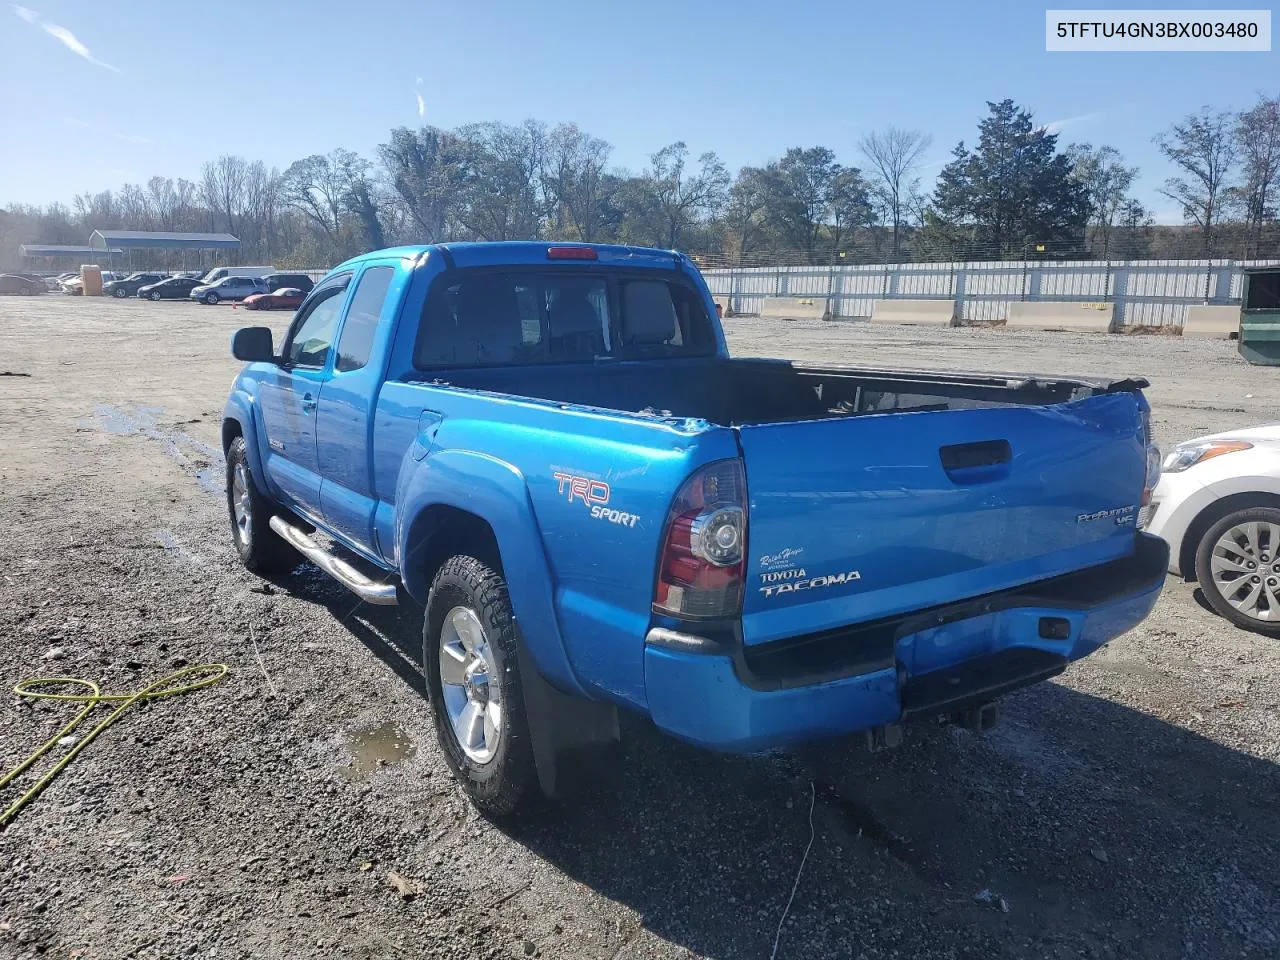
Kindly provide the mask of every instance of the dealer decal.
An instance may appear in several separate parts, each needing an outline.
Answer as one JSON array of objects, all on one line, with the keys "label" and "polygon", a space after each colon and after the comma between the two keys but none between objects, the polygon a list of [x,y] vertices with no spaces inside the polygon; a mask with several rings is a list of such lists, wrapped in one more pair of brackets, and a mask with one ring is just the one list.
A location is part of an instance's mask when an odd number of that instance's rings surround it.
[{"label": "dealer decal", "polygon": [[556,471],[553,475],[558,484],[558,493],[566,497],[569,503],[580,501],[589,511],[592,518],[634,528],[640,517],[635,514],[608,507],[612,493],[610,485],[603,481]]},{"label": "dealer decal", "polygon": [[766,554],[759,557],[759,566],[765,570],[777,570],[791,568],[804,551],[804,547],[788,547],[774,554]]}]

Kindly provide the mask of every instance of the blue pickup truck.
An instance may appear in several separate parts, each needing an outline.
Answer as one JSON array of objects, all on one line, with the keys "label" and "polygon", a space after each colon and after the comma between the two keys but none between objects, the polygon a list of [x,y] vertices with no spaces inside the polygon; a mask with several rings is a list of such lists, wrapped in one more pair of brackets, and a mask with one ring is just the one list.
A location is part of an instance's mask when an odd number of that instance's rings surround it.
[{"label": "blue pickup truck", "polygon": [[1136,528],[1159,469],[1141,380],[909,371],[730,357],[707,285],[683,254],[622,246],[518,242],[441,244],[375,251],[339,265],[305,298],[277,354],[268,328],[239,329],[231,347],[244,366],[226,404],[222,431],[233,542],[246,566],[267,576],[310,559],[368,603],[423,607],[423,665],[442,750],[476,805],[507,814],[558,790],[570,762],[617,741],[619,708],[644,715],[666,733],[717,750],[750,751],[863,731],[873,747],[892,744],[906,721],[938,718],[984,728],[999,694],[1047,678],[1143,620],[1157,599],[1168,563],[1165,544]]}]

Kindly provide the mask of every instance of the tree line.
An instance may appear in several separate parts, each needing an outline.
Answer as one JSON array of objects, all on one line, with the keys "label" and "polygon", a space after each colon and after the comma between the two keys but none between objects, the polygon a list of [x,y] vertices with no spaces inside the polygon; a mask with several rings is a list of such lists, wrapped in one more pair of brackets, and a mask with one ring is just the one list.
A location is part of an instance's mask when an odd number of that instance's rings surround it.
[{"label": "tree line", "polygon": [[0,262],[17,259],[17,243],[83,243],[93,228],[231,233],[242,239],[240,259],[303,268],[329,265],[356,253],[404,241],[547,239],[626,243],[682,249],[714,264],[867,262],[915,259],[1002,259],[1037,255],[1123,259],[1150,256],[1274,256],[1280,252],[1280,98],[1262,98],[1242,112],[1201,110],[1159,133],[1154,142],[1177,171],[1160,191],[1180,207],[1186,227],[1156,228],[1149,210],[1131,195],[1139,173],[1110,145],[1067,144],[1011,99],[989,103],[973,145],[956,144],[930,190],[923,189],[924,161],[933,139],[923,132],[891,127],[864,135],[849,159],[824,146],[794,147],[767,163],[730,172],[714,151],[694,155],[683,141],[665,145],[637,173],[611,165],[612,145],[572,125],[477,123],[451,130],[399,127],[367,158],[345,148],[301,158],[283,170],[228,154],[205,163],[197,180],[161,176],[42,207],[16,204],[0,211]]}]

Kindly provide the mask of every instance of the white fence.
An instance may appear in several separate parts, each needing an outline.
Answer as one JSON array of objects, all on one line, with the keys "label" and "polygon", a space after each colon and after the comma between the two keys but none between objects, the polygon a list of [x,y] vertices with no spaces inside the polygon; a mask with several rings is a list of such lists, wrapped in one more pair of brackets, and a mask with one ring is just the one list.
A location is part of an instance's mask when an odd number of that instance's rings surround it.
[{"label": "white fence", "polygon": [[1004,261],[921,263],[844,266],[801,266],[703,270],[713,294],[727,299],[730,312],[749,314],[760,312],[765,297],[799,297],[828,300],[832,317],[868,318],[877,299],[935,299],[956,301],[956,315],[966,322],[1000,322],[1007,319],[1010,305],[1016,302],[1114,303],[1115,324],[1124,326],[1183,325],[1190,305],[1239,305],[1244,266],[1278,265],[1280,261],[1147,260],[1143,261]]}]

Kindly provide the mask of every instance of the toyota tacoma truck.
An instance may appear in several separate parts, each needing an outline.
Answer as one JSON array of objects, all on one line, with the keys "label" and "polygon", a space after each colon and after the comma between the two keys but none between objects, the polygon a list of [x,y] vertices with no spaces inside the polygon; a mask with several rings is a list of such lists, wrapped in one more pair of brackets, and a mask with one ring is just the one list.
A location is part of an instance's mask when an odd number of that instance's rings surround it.
[{"label": "toyota tacoma truck", "polygon": [[1134,523],[1160,472],[1141,380],[901,370],[730,357],[708,288],[688,257],[676,252],[608,245],[509,242],[444,244],[381,250],[340,264],[306,296],[277,351],[269,329],[251,326],[233,335],[233,356],[247,363],[233,385],[222,422],[233,543],[249,570],[278,575],[308,558],[369,604],[407,604],[423,611],[422,661],[440,743],[448,763],[479,808],[507,815],[551,793],[584,754],[617,741],[619,709],[645,715],[664,732],[711,749],[753,751],[865,731],[873,747],[895,743],[906,720],[942,719],[985,728],[999,694],[1048,678],[1140,622],[1152,608],[1166,575],[1167,547]]}]

